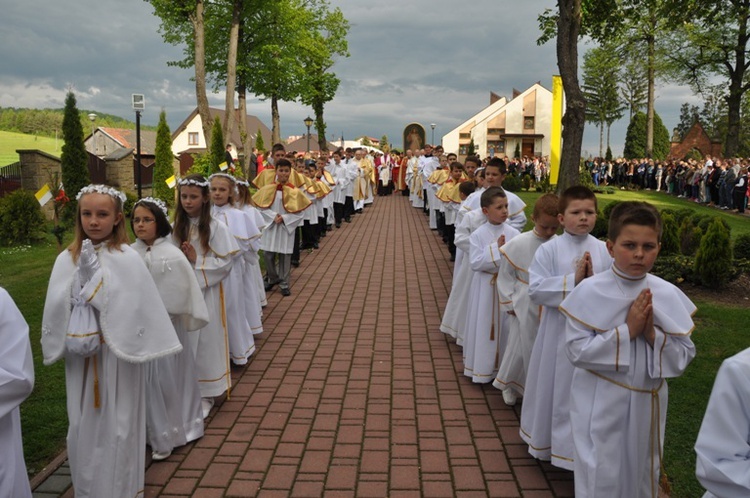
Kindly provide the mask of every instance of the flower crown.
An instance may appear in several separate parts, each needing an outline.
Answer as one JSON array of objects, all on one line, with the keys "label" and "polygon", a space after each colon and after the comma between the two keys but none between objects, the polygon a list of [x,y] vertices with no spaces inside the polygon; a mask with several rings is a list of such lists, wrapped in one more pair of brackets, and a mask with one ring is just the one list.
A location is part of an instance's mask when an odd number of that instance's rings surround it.
[{"label": "flower crown", "polygon": [[98,184],[91,184],[82,188],[78,193],[75,200],[79,201],[82,196],[87,194],[96,193],[107,195],[111,196],[114,199],[119,199],[123,205],[127,201],[126,195],[114,188],[106,185]]},{"label": "flower crown", "polygon": [[136,202],[134,205],[134,208],[140,204],[146,202],[151,203],[155,205],[162,210],[165,215],[168,215],[168,210],[166,204],[160,199],[155,198],[151,197],[144,197]]},{"label": "flower crown", "polygon": [[182,178],[178,180],[178,186],[196,186],[202,188],[208,188],[210,184],[205,180],[201,181],[193,179]]},{"label": "flower crown", "polygon": [[236,179],[237,186],[238,185],[240,185],[245,187],[249,187],[250,185],[249,181],[242,179]]},{"label": "flower crown", "polygon": [[223,172],[219,172],[213,174],[208,177],[208,181],[210,182],[215,178],[225,178],[229,180],[234,184],[238,180],[233,176]]}]

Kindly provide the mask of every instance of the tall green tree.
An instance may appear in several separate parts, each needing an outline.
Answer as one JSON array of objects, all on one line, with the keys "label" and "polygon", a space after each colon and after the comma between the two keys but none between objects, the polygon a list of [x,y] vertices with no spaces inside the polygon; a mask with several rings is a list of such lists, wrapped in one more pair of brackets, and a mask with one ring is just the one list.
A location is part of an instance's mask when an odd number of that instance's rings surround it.
[{"label": "tall green tree", "polygon": [[679,121],[676,127],[677,133],[681,141],[684,140],[687,134],[699,117],[699,110],[697,106],[687,103],[683,103],[680,109],[680,114]]},{"label": "tall green tree", "polygon": [[630,120],[636,112],[643,110],[647,107],[647,95],[648,83],[646,75],[643,70],[641,57],[636,57],[635,54],[624,53],[625,61],[621,66],[619,72],[620,92],[627,106],[629,114],[628,119]]},{"label": "tall green tree", "polygon": [[747,77],[750,64],[748,53],[750,49],[750,0],[713,0],[709,1],[687,0],[666,0],[671,10],[678,19],[683,22],[683,29],[676,32],[672,38],[673,43],[670,49],[670,58],[674,66],[673,76],[679,81],[689,84],[695,91],[700,93],[718,77],[724,80],[723,86],[728,90],[725,97],[727,105],[727,130],[724,146],[724,155],[728,157],[736,156],[740,148],[741,130],[741,112],[743,96],[750,90],[750,78]]},{"label": "tall green tree", "polygon": [[153,175],[153,196],[162,200],[169,205],[172,205],[174,200],[174,193],[166,183],[167,179],[174,175],[174,169],[173,165],[174,157],[171,146],[172,145],[171,134],[166,117],[166,113],[163,109],[160,113],[156,138],[155,161]]},{"label": "tall green tree", "polygon": [[90,183],[90,178],[88,168],[88,157],[83,140],[83,129],[79,117],[75,95],[69,90],[66,96],[62,129],[64,142],[61,155],[61,173],[64,190],[71,201],[66,204],[63,214],[63,219],[67,221],[74,221],[77,208],[76,195],[82,188]]},{"label": "tall green tree", "polygon": [[586,99],[586,120],[595,123],[599,129],[599,157],[603,157],[604,153],[603,137],[605,125],[607,128],[607,144],[609,148],[609,129],[614,122],[622,117],[624,109],[619,98],[617,73],[620,61],[616,51],[610,46],[604,45],[590,50],[584,55],[583,74],[583,92]]},{"label": "tall green tree", "polygon": [[[630,159],[647,157],[647,126],[648,118],[646,114],[642,112],[638,112],[634,116],[629,125],[626,134],[625,144],[623,154],[625,158]],[[663,124],[659,115],[655,113],[654,118],[654,136],[653,153],[652,158],[660,160],[664,159],[668,156],[670,149],[670,136],[668,131]]]},{"label": "tall green tree", "polygon": [[379,145],[381,150],[385,151],[389,151],[390,150],[390,146],[387,135],[383,135],[381,138],[380,143]]},{"label": "tall green tree", "polygon": [[223,162],[225,157],[225,147],[221,121],[218,115],[217,115],[213,123],[211,145],[210,149],[211,163],[211,171],[207,173],[210,174],[220,171],[219,165]]}]

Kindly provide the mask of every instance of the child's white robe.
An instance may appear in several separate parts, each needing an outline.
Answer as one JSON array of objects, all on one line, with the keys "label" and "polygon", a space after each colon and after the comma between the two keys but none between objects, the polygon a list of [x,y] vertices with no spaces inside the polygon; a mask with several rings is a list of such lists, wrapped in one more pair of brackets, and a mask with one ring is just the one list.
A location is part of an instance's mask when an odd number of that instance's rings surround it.
[{"label": "child's white robe", "polygon": [[[262,273],[259,262],[260,236],[250,241],[250,250],[243,253],[246,265],[246,279],[245,284],[250,285],[248,281],[252,282],[255,287],[255,291],[260,301],[261,307],[266,306],[267,302]],[[244,205],[241,210],[250,216],[251,221],[256,225],[261,236],[266,224],[265,220],[256,207],[248,205]]]},{"label": "child's white robe", "polygon": [[[696,354],[690,337],[694,325],[691,317],[696,310],[694,304],[675,286],[653,275],[646,275],[639,279],[628,278],[613,266],[610,270],[598,274],[581,282],[560,305],[560,311],[567,316],[565,337],[567,355],[575,367],[571,387],[570,416],[575,447],[575,495],[579,498],[609,497],[614,498],[647,497],[657,498],[667,412],[668,390],[665,379],[680,376]],[[630,307],[641,291],[650,288],[653,298],[655,337],[653,348],[642,335],[631,340],[626,320]]]},{"label": "child's white robe", "polygon": [[520,435],[529,446],[529,453],[536,458],[550,461],[558,467],[572,470],[574,453],[570,420],[569,398],[573,367],[565,353],[565,318],[558,310],[559,303],[574,289],[576,264],[586,251],[591,253],[594,275],[610,268],[612,261],[603,242],[589,235],[578,236],[566,233],[539,247],[529,270],[529,294],[532,303],[544,306],[537,336],[532,351],[525,387],[520,426]]},{"label": "child's white robe", "polygon": [[201,398],[189,336],[191,332],[205,326],[209,320],[208,310],[192,267],[184,254],[165,237],[157,239],[150,247],[138,239],[132,246],[144,260],[153,278],[183,348],[179,354],[157,359],[147,364],[146,379],[146,403],[147,441],[153,451],[165,453],[203,436],[204,426],[201,408]]},{"label": "child's white robe", "polygon": [[725,360],[719,368],[695,445],[696,460],[696,478],[707,491],[702,498],[733,497],[743,497],[750,496],[750,347]]},{"label": "child's white robe", "polygon": [[[508,305],[503,306],[503,319],[508,321],[508,340],[498,373],[493,384],[496,388],[503,390],[509,388],[518,395],[523,395],[531,353],[538,330],[542,306],[531,303],[528,290],[529,282],[528,270],[536,251],[541,244],[552,239],[542,239],[533,230],[521,234],[501,248],[502,258],[497,283],[500,300]],[[508,314],[511,309],[514,314]]]},{"label": "child's white robe", "polygon": [[0,496],[18,498],[30,498],[32,495],[24,459],[19,405],[30,395],[34,385],[34,368],[29,336],[29,328],[22,315],[9,295],[4,289],[0,288],[0,363]]},{"label": "child's white robe", "polygon": [[209,323],[195,333],[189,335],[191,346],[196,362],[196,370],[202,397],[211,397],[218,396],[231,389],[231,381],[228,331],[223,318],[226,312],[225,305],[225,296],[226,292],[225,281],[231,270],[234,256],[240,251],[237,243],[226,225],[212,218],[210,224],[209,250],[204,253],[200,242],[197,218],[190,218],[189,242],[195,249],[197,257],[194,270],[209,312]]},{"label": "child's white robe", "polygon": [[[508,219],[505,223],[515,228],[519,231],[523,231],[527,222],[525,211],[526,204],[519,196],[514,193],[504,189],[508,202]],[[463,203],[464,209],[471,211],[481,209],[481,195],[487,188],[483,188],[477,190],[468,196]]]},{"label": "child's white robe", "polygon": [[507,339],[507,328],[503,322],[496,282],[501,257],[498,240],[504,234],[506,242],[514,238],[520,232],[504,223],[497,225],[484,223],[473,232],[470,238],[469,261],[473,274],[471,278],[463,351],[464,361],[464,375],[470,377],[474,383],[491,383],[497,373]]},{"label": "child's white robe", "polygon": [[152,279],[142,259],[131,247],[123,245],[120,250],[101,247],[97,251],[101,267],[80,291],[80,297],[90,303],[96,311],[103,342],[97,352],[86,358],[80,355],[67,352],[65,341],[71,316],[73,293],[79,287],[77,266],[67,249],[58,256],[51,274],[42,323],[42,346],[46,365],[65,357],[67,410],[69,422],[67,449],[76,497],[140,496],[144,487],[146,431],[145,400],[146,362],[181,352],[182,347]]},{"label": "child's white robe", "polygon": [[486,217],[481,210],[476,210],[464,216],[461,225],[457,226],[454,240],[457,250],[461,250],[464,255],[464,261],[455,272],[451,290],[441,323],[440,330],[456,339],[457,345],[462,346],[464,342],[466,321],[469,303],[469,294],[473,272],[468,261],[471,234],[486,222]]},{"label": "child's white robe", "polygon": [[[268,209],[259,209],[267,224],[265,229],[261,238],[261,249],[267,252],[271,252],[285,254],[292,254],[294,247],[294,231],[302,224],[304,217],[304,213],[309,207],[301,212],[293,213],[286,212],[282,200],[282,192],[277,190],[273,203]],[[283,223],[277,224],[273,221],[278,213],[282,216]]]},{"label": "child's white robe", "polygon": [[245,264],[244,253],[250,250],[250,238],[259,236],[257,229],[242,211],[227,204],[223,206],[212,205],[211,210],[212,216],[226,226],[234,237],[240,250],[233,255],[231,271],[225,281],[225,291],[224,295],[231,362],[240,365],[246,364],[249,357],[254,353],[255,349],[253,334],[262,331],[260,299],[257,295],[246,296],[246,286],[243,280],[245,275]]}]

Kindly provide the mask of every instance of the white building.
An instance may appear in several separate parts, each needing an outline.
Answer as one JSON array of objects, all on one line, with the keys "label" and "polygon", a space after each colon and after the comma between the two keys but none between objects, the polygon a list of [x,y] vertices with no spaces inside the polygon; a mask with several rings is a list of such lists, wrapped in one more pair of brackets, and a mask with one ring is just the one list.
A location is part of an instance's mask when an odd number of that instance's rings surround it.
[{"label": "white building", "polygon": [[442,143],[446,153],[455,151],[459,156],[459,160],[465,159],[471,141],[473,140],[476,153],[483,158],[489,156],[512,157],[518,144],[522,156],[549,156],[552,107],[552,92],[536,83],[521,93],[514,89],[513,97],[510,101],[493,93],[490,94],[490,104],[442,137]]}]

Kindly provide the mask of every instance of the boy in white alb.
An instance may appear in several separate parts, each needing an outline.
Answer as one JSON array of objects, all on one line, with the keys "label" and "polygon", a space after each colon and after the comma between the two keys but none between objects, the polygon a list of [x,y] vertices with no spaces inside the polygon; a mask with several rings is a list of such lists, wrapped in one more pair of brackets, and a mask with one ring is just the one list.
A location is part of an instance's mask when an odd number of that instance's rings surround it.
[{"label": "boy in white alb", "polygon": [[696,459],[696,478],[707,491],[702,498],[733,497],[741,497],[750,496],[750,347],[725,360],[718,371],[701,427],[695,445]]},{"label": "boy in white alb", "polygon": [[515,229],[505,224],[508,216],[507,200],[504,189],[493,187],[486,190],[481,196],[481,209],[487,221],[473,232],[470,239],[469,261],[473,272],[469,297],[469,307],[466,319],[466,333],[464,339],[464,375],[470,377],[474,383],[490,383],[496,375],[507,339],[506,328],[501,316],[496,284],[497,274],[501,258],[500,247],[520,233]]},{"label": "boy in white alb", "polygon": [[558,197],[553,194],[545,194],[536,201],[532,217],[535,225],[533,230],[521,234],[501,248],[502,258],[497,283],[500,301],[507,304],[502,306],[503,319],[508,321],[509,327],[508,342],[493,386],[503,391],[503,398],[506,404],[514,405],[518,396],[523,395],[527,372],[532,349],[538,330],[541,311],[541,306],[532,304],[528,292],[528,269],[538,248],[553,237],[559,228],[558,211]]},{"label": "boy in white alb", "polygon": [[691,317],[696,310],[692,302],[675,286],[649,273],[659,252],[662,224],[658,211],[648,203],[635,201],[617,204],[610,216],[607,247],[614,260],[612,267],[581,282],[559,306],[567,318],[565,336],[567,356],[575,367],[570,394],[570,416],[575,447],[575,494],[577,498],[598,497],[621,498],[658,496],[668,396],[666,379],[681,375],[695,355],[695,348],[690,338],[694,325]]},{"label": "boy in white alb", "polygon": [[303,192],[288,182],[291,172],[291,163],[285,159],[279,159],[276,165],[276,182],[264,186],[253,195],[252,199],[268,224],[261,237],[261,248],[264,252],[267,278],[266,290],[270,290],[274,285],[279,284],[283,296],[290,296],[289,281],[294,241],[294,235],[297,228],[303,221],[302,211],[312,205]]},{"label": "boy in white alb", "polygon": [[526,382],[520,424],[520,435],[529,446],[529,453],[536,458],[551,461],[553,465],[572,471],[574,452],[571,428],[569,403],[573,366],[566,355],[564,345],[565,317],[557,310],[560,303],[583,279],[606,270],[611,266],[611,258],[604,243],[588,234],[594,228],[597,212],[596,197],[590,189],[582,186],[569,187],[561,196],[558,217],[564,229],[563,234],[538,248],[529,270],[529,294],[532,303],[543,306],[539,330],[532,350]]}]

